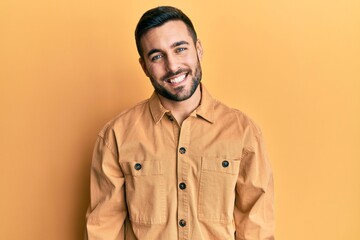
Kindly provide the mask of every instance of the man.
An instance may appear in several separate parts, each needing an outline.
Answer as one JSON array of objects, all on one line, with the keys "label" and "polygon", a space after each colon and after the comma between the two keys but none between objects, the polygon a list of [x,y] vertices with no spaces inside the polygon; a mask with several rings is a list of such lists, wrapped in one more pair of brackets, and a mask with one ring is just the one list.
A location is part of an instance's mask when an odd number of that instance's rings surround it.
[{"label": "man", "polygon": [[137,239],[144,240],[174,240],[178,239],[207,240],[274,239],[273,200],[273,185],[271,168],[265,153],[261,133],[254,123],[241,112],[230,108],[212,98],[200,81],[202,76],[201,61],[203,50],[190,19],[181,11],[172,7],[159,7],[147,11],[140,20],[135,31],[136,41],[142,68],[152,84],[155,90],[151,98],[122,113],[108,123],[100,133],[94,151],[91,172],[91,201],[87,215],[86,239],[93,240]]}]

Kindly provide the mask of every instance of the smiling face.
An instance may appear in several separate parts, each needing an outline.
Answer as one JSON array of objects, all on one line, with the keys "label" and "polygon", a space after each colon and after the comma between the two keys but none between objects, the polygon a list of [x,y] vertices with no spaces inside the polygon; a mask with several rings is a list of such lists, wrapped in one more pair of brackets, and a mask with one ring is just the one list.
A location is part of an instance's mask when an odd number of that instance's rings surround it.
[{"label": "smiling face", "polygon": [[151,29],[142,36],[141,40],[141,44],[143,51],[142,56],[139,61],[145,73],[150,79],[153,86],[156,92],[167,99],[175,101],[181,101],[186,100],[192,97],[194,93],[198,88],[202,75],[200,60],[202,56],[202,48],[199,41],[194,42],[185,24],[179,20],[167,22],[161,26]]}]

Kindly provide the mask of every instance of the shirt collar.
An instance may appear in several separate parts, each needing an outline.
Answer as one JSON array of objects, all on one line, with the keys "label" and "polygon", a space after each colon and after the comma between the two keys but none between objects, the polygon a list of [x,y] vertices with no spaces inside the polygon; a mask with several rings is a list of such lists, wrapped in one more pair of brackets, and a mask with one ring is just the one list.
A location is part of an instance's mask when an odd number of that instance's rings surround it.
[{"label": "shirt collar", "polygon": [[[201,90],[201,100],[199,106],[195,109],[194,113],[198,116],[211,123],[214,123],[214,105],[216,100],[212,98],[212,97],[206,89],[203,84],[200,84]],[[161,103],[161,102],[155,90],[149,100],[149,105],[152,116],[155,123],[156,124],[162,119],[165,114],[170,112],[170,110],[165,109]]]},{"label": "shirt collar", "polygon": [[214,111],[215,101],[216,101],[209,93],[203,84],[201,84],[201,95],[202,93],[201,101],[197,109],[196,110],[196,115],[202,118],[211,123],[214,123]]},{"label": "shirt collar", "polygon": [[151,114],[156,125],[160,120],[161,120],[166,113],[170,112],[170,111],[164,108],[155,90],[149,100],[149,105]]}]

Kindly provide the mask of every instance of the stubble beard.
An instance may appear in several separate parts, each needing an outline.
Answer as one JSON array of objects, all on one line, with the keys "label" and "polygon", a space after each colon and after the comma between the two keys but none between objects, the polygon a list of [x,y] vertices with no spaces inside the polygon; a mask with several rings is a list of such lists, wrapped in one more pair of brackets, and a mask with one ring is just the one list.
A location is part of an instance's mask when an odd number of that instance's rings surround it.
[{"label": "stubble beard", "polygon": [[[154,88],[157,93],[166,98],[173,101],[183,101],[189,99],[195,92],[202,79],[202,71],[201,66],[199,60],[198,63],[195,69],[195,73],[192,78],[191,80],[191,84],[190,89],[186,92],[185,86],[180,86],[174,89],[176,93],[172,93],[170,92],[156,81],[152,76],[149,77]],[[178,72],[187,72],[187,70],[180,70],[173,74],[169,73],[166,75],[174,75],[178,74]],[[188,74],[189,74],[193,73],[190,70]]]}]

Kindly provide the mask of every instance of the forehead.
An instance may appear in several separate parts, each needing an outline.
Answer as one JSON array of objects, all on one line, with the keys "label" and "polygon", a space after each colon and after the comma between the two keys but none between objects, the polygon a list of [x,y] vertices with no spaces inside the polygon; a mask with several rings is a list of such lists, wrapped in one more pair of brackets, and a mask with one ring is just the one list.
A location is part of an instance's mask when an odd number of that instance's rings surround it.
[{"label": "forehead", "polygon": [[193,42],[191,36],[185,23],[179,20],[175,20],[173,21],[169,21],[159,27],[153,28],[148,31],[142,36],[141,40],[141,44],[144,51],[145,52],[153,48],[164,48],[168,47],[172,44],[179,41],[183,41]]}]

